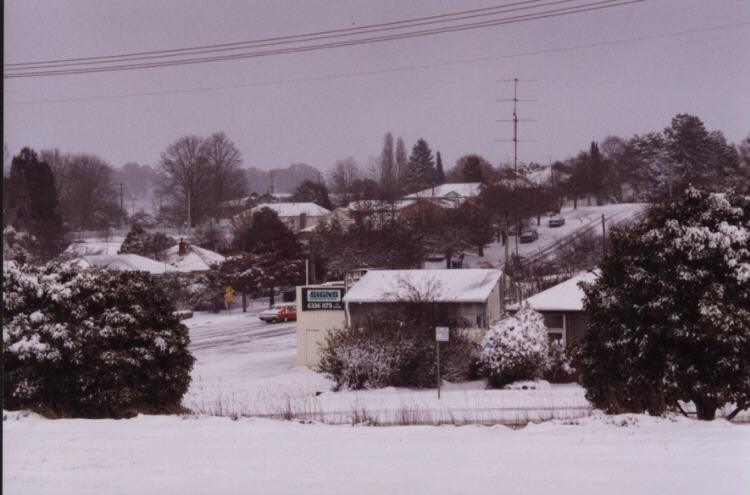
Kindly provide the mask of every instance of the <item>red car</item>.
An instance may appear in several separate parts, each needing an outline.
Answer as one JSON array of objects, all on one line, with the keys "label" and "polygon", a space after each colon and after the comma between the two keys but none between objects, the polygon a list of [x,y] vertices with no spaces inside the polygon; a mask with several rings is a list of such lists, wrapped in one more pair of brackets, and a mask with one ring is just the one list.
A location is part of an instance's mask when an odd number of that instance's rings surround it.
[{"label": "red car", "polygon": [[265,310],[258,315],[260,319],[266,322],[292,321],[296,321],[296,305],[292,303],[280,303],[282,304],[277,304]]}]

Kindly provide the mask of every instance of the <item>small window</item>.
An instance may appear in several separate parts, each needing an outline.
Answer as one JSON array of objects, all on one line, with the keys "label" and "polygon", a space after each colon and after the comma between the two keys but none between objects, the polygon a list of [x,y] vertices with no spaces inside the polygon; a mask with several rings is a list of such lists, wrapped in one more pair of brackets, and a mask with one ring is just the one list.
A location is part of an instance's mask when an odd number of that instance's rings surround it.
[{"label": "small window", "polygon": [[548,338],[549,342],[558,341],[562,342],[563,340],[563,336],[562,332],[548,332]]},{"label": "small window", "polygon": [[563,314],[544,314],[543,317],[545,326],[549,329],[555,328],[556,329],[563,329]]}]

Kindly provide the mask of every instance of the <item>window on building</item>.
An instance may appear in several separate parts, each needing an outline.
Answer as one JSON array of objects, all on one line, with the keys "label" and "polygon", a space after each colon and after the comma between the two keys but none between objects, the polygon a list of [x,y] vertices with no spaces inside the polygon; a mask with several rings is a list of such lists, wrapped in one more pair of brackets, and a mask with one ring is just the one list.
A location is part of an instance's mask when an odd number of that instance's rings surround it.
[{"label": "window on building", "polygon": [[556,329],[563,329],[563,314],[555,314],[549,313],[551,314],[543,314],[544,322],[545,326],[549,329],[555,328]]}]

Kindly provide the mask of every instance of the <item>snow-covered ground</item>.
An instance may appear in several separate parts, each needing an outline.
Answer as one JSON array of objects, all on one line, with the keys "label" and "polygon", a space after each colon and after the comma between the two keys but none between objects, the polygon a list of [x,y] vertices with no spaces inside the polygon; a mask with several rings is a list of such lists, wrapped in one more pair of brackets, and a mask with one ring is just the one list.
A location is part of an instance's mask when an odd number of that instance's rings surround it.
[{"label": "snow-covered ground", "polygon": [[381,494],[385,493],[486,494],[542,493],[559,495],[572,494],[750,494],[750,426],[717,421],[708,423],[678,418],[666,419],[632,415],[609,417],[598,415],[575,421],[553,421],[515,430],[502,426],[419,426],[379,428],[360,426],[337,426],[259,419],[152,417],[142,416],[129,420],[49,420],[11,415],[3,424],[3,493],[8,494],[221,494],[244,493],[283,494]]},{"label": "snow-covered ground", "polygon": [[[576,412],[577,419],[559,419],[514,429],[504,426],[398,426],[332,425],[304,419],[304,411],[312,412],[312,419],[348,423],[358,414],[361,421],[417,423],[438,419],[461,424],[460,413],[474,409],[473,419],[493,418],[502,407],[586,405],[578,386],[545,386],[532,390],[484,391],[479,383],[457,386],[446,385],[439,403],[434,390],[417,391],[394,389],[369,392],[330,392],[330,382],[313,371],[295,366],[295,324],[263,324],[254,314],[199,314],[188,320],[196,362],[193,373],[194,381],[183,402],[199,414],[184,416],[141,416],[127,420],[49,420],[15,411],[3,415],[3,494],[46,494],[279,493],[531,493],[578,494],[593,493],[734,494],[750,492],[750,425],[690,420],[681,417],[655,418],[640,415],[606,416],[585,409]],[[242,416],[259,410],[301,417],[293,421]]]}]

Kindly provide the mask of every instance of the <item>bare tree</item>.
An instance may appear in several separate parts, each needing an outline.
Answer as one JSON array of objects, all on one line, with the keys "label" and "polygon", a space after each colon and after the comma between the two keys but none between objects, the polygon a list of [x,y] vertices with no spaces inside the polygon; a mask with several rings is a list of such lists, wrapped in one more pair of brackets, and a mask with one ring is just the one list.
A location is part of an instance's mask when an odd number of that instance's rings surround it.
[{"label": "bare tree", "polygon": [[55,178],[55,182],[59,197],[59,211],[64,221],[69,227],[80,230],[108,228],[121,221],[123,213],[117,200],[118,196],[113,179],[113,168],[105,161],[98,156],[82,153],[75,154],[61,153],[59,149],[43,150],[40,157],[49,164]]},{"label": "bare tree", "polygon": [[342,195],[345,203],[347,203],[353,199],[355,183],[360,178],[361,174],[358,166],[354,158],[350,157],[342,160],[338,160],[335,164],[329,175],[329,179],[330,189],[335,193]]},{"label": "bare tree", "polygon": [[186,136],[179,139],[167,147],[166,151],[161,154],[160,162],[159,193],[170,199],[174,208],[184,214],[188,226],[192,226],[204,218],[208,213],[210,203],[208,195],[204,194],[212,179],[209,167],[209,161],[205,151],[205,140],[198,136]]},{"label": "bare tree", "polygon": [[204,145],[204,151],[207,159],[211,177],[210,195],[212,196],[210,208],[212,216],[217,220],[219,213],[219,204],[224,201],[241,197],[247,194],[247,180],[244,172],[241,168],[242,158],[240,153],[232,142],[228,140],[223,132],[218,132],[207,139]]}]

